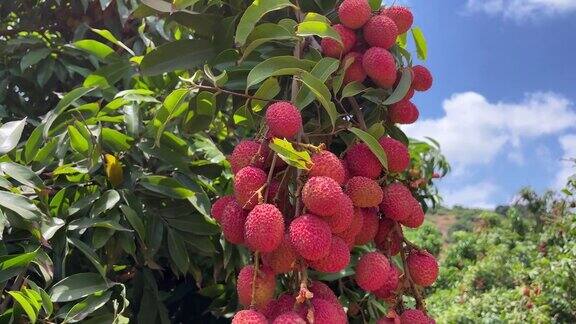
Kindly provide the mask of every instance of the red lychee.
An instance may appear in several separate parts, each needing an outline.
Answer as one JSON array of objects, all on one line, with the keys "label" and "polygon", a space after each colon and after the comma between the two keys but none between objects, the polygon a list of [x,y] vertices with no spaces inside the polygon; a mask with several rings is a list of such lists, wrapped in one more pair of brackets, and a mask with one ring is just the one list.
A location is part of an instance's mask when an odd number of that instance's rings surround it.
[{"label": "red lychee", "polygon": [[357,29],[361,27],[370,19],[372,15],[372,11],[370,5],[367,0],[344,0],[340,5],[338,9],[338,15],[341,23],[347,27],[353,29]]},{"label": "red lychee", "polygon": [[401,220],[402,225],[412,228],[416,228],[420,227],[423,223],[425,218],[425,215],[421,205],[420,204],[417,200],[413,200],[413,207],[409,217],[402,221]]},{"label": "red lychee", "polygon": [[333,237],[332,240],[328,255],[321,259],[314,261],[310,261],[309,263],[312,268],[318,271],[328,273],[333,273],[338,272],[346,268],[350,261],[350,251],[347,244],[339,237]]},{"label": "red lychee", "polygon": [[325,176],[331,178],[341,185],[345,183],[346,172],[342,163],[336,155],[329,151],[324,150],[318,153],[317,153],[312,156],[312,166],[309,171],[309,177]]},{"label": "red lychee", "polygon": [[321,219],[313,215],[305,214],[293,220],[289,229],[290,238],[293,248],[304,258],[310,260],[317,260],[326,256],[329,252],[332,234],[329,225]]},{"label": "red lychee", "polygon": [[385,282],[378,290],[374,291],[375,296],[381,299],[387,299],[391,297],[398,288],[399,284],[399,279],[401,274],[397,267],[391,264],[390,269],[388,274],[387,274]]},{"label": "red lychee", "polygon": [[269,153],[269,150],[267,146],[263,144],[256,141],[250,140],[242,140],[234,149],[232,153],[228,158],[231,165],[232,172],[235,174],[244,167],[248,166],[252,166],[263,169],[264,167],[265,161]]},{"label": "red lychee", "polygon": [[402,172],[408,168],[410,161],[410,155],[408,149],[408,147],[401,142],[395,139],[388,137],[380,137],[379,142],[386,154],[388,162],[388,172],[395,173]]},{"label": "red lychee", "polygon": [[246,218],[248,214],[234,199],[225,207],[222,214],[222,218],[221,225],[223,234],[226,240],[234,244],[244,244],[244,231]]},{"label": "red lychee", "polygon": [[344,76],[343,83],[347,84],[351,82],[356,81],[360,83],[364,82],[367,76],[366,72],[364,70],[362,63],[362,53],[352,52],[345,56],[344,61],[345,63],[349,59],[353,59],[353,61],[347,69]]},{"label": "red lychee", "polygon": [[357,236],[363,225],[363,218],[364,218],[363,214],[362,209],[358,208],[354,208],[354,216],[350,225],[346,230],[340,233],[334,234],[341,238],[346,242],[350,249],[353,248],[355,241],[355,237]]},{"label": "red lychee", "polygon": [[381,212],[387,217],[393,220],[400,221],[407,219],[410,215],[412,211],[414,199],[409,189],[401,183],[395,182],[383,188],[384,194],[382,202],[380,205]]},{"label": "red lychee", "polygon": [[264,315],[254,310],[241,310],[235,314],[232,320],[232,324],[268,324],[268,321]]},{"label": "red lychee", "polygon": [[338,24],[331,27],[339,34],[343,44],[343,46],[337,41],[331,38],[324,37],[321,41],[321,45],[322,53],[326,56],[336,58],[340,58],[349,52],[355,44],[357,40],[355,32],[341,24]]},{"label": "red lychee", "polygon": [[263,312],[266,317],[270,320],[273,320],[282,314],[292,311],[295,307],[296,302],[296,298],[292,295],[288,293],[283,293],[277,299],[270,302],[267,306]]},{"label": "red lychee", "polygon": [[281,243],[278,248],[271,252],[263,255],[264,264],[270,267],[276,274],[285,273],[291,272],[296,261],[297,255],[291,244],[289,234],[285,234],[283,239]]},{"label": "red lychee", "polygon": [[347,323],[347,318],[346,314],[343,309],[339,304],[334,304],[327,301],[323,299],[319,299],[313,298],[312,303],[314,310],[314,324],[343,324]]},{"label": "red lychee", "polygon": [[426,67],[419,65],[412,67],[413,77],[412,83],[412,87],[417,91],[425,91],[429,90],[432,86],[433,78],[430,72]]},{"label": "red lychee", "polygon": [[[255,285],[254,304],[257,309],[264,309],[273,298],[276,286],[275,277],[272,271],[266,268],[260,268],[256,277]],[[237,279],[237,293],[240,304],[247,307],[251,305],[252,297],[252,285],[254,273],[254,268],[250,264],[241,269]]]},{"label": "red lychee", "polygon": [[400,317],[401,324],[430,324],[435,323],[435,321],[429,317],[420,310],[414,309],[408,309],[403,312]]},{"label": "red lychee", "polygon": [[277,207],[271,204],[262,204],[254,207],[247,217],[245,225],[245,242],[248,248],[253,251],[257,251],[266,253],[274,251],[281,243],[284,236],[284,222],[283,215]]},{"label": "red lychee", "polygon": [[370,207],[376,207],[380,204],[382,200],[383,194],[382,190],[379,185],[375,180],[366,177],[356,176],[348,180],[345,192],[351,199],[354,205],[354,206],[363,208]]},{"label": "red lychee", "polygon": [[407,32],[411,27],[413,23],[413,15],[409,8],[401,6],[392,6],[382,10],[381,14],[388,17],[394,21],[398,29],[398,34],[402,34]]},{"label": "red lychee", "polygon": [[356,267],[356,273],[355,278],[358,285],[365,291],[373,291],[377,290],[384,285],[390,270],[390,265],[388,259],[383,254],[376,252],[370,252],[363,255],[360,259]]},{"label": "red lychee", "polygon": [[306,321],[297,313],[293,311],[290,311],[279,316],[271,323],[274,324],[306,324]]},{"label": "red lychee", "polygon": [[376,15],[371,18],[363,27],[363,34],[364,38],[369,45],[373,47],[379,47],[384,49],[388,49],[392,47],[395,43],[396,39],[398,35],[398,29],[396,25],[393,20],[386,16],[382,15]]},{"label": "red lychee", "polygon": [[338,204],[336,213],[330,217],[328,217],[325,219],[332,231],[332,233],[341,233],[349,228],[354,216],[354,208],[351,199],[347,196],[343,196],[343,198],[337,201]]},{"label": "red lychee", "polygon": [[302,127],[302,117],[299,109],[290,102],[283,101],[281,102],[277,102],[269,106],[266,112],[266,123],[270,131],[275,137],[286,138],[292,138],[298,134]]},{"label": "red lychee", "polygon": [[308,287],[309,291],[313,293],[313,298],[318,299],[323,299],[327,301],[336,305],[340,304],[339,303],[338,299],[330,287],[324,283],[320,281],[312,281],[310,285]]},{"label": "red lychee", "polygon": [[373,179],[378,178],[382,171],[382,165],[378,159],[365,143],[355,143],[348,150],[345,157],[346,163],[351,176],[361,176]]},{"label": "red lychee", "polygon": [[397,76],[396,71],[396,63],[394,58],[390,52],[383,48],[377,47],[372,47],[365,52],[363,56],[363,67],[368,76],[379,86],[383,88],[390,88],[394,85]]},{"label": "red lychee", "polygon": [[338,182],[331,178],[323,176],[309,178],[303,187],[302,192],[302,200],[307,209],[319,216],[332,216],[337,210],[337,205],[336,201],[343,199],[343,192]]},{"label": "red lychee", "polygon": [[231,202],[235,200],[233,195],[226,195],[228,196],[223,196],[217,199],[212,205],[211,211],[211,215],[217,222],[221,223],[222,221],[222,217],[225,207]]},{"label": "red lychee", "polygon": [[439,269],[437,261],[434,256],[426,251],[412,251],[407,259],[408,270],[413,281],[418,285],[426,287],[432,285],[437,278]]},{"label": "red lychee", "polygon": [[417,120],[419,116],[419,112],[417,108],[411,101],[407,100],[402,100],[390,106],[388,110],[388,114],[389,118],[392,123],[405,124],[412,124]]},{"label": "red lychee", "polygon": [[399,253],[402,241],[402,236],[395,229],[395,222],[388,218],[382,218],[379,224],[378,231],[374,239],[376,245],[378,249],[382,251],[387,255],[395,255]]},{"label": "red lychee", "polygon": [[355,237],[355,245],[364,245],[374,240],[378,230],[379,226],[379,220],[377,210],[373,208],[368,208],[366,209],[362,209],[362,213],[363,217],[362,227],[358,234]]},{"label": "red lychee", "polygon": [[258,191],[263,187],[267,179],[266,173],[262,170],[254,167],[249,166],[243,168],[235,175],[234,182],[234,189],[235,197],[239,204],[245,209],[250,210],[258,203],[259,197]]}]

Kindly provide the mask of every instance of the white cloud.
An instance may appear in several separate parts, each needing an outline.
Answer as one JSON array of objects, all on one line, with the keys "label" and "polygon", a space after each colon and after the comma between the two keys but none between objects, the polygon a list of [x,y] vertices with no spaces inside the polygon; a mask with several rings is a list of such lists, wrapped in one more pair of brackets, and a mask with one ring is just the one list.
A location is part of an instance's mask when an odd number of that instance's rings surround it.
[{"label": "white cloud", "polygon": [[576,134],[569,135],[560,136],[559,141],[563,151],[563,157],[559,164],[559,170],[555,178],[554,188],[558,189],[563,188],[566,184],[568,178],[576,173],[576,164],[572,161],[568,160],[576,158]]},{"label": "white cloud", "polygon": [[411,137],[420,138],[427,136],[434,138],[440,143],[442,151],[457,170],[476,164],[487,164],[493,162],[505,148],[511,148],[515,151],[520,150],[523,140],[549,135],[558,134],[570,128],[576,127],[576,112],[572,107],[572,103],[562,96],[552,93],[535,93],[527,95],[521,103],[490,102],[483,96],[474,92],[456,93],[443,102],[444,116],[436,119],[425,119],[404,128]]},{"label": "white cloud", "polygon": [[507,18],[522,19],[530,17],[533,18],[537,16],[551,16],[576,11],[576,0],[467,0],[466,9],[470,12],[484,12],[493,15],[501,15]]},{"label": "white cloud", "polygon": [[443,204],[450,207],[457,205],[468,207],[491,209],[495,208],[496,206],[494,202],[495,196],[500,192],[500,188],[497,185],[490,181],[484,181],[484,182],[463,186],[461,186],[455,190],[449,189],[441,190],[444,201]]}]

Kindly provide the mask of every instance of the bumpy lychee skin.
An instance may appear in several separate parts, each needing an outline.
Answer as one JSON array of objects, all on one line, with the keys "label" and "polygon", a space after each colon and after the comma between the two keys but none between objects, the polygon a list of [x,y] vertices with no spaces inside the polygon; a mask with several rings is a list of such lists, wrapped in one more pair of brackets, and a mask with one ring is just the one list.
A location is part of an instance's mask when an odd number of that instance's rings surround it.
[{"label": "bumpy lychee skin", "polygon": [[408,147],[401,142],[392,138],[388,137],[380,137],[379,142],[386,154],[388,162],[388,172],[395,173],[402,172],[408,168],[410,161],[410,155],[408,149]]},{"label": "bumpy lychee skin", "polygon": [[398,29],[398,34],[402,34],[407,32],[411,27],[413,23],[413,15],[409,8],[401,6],[392,6],[387,8],[386,8],[381,11],[381,15],[385,15],[394,21]]},{"label": "bumpy lychee skin", "polygon": [[426,287],[432,285],[436,281],[438,274],[439,269],[437,261],[434,256],[429,253],[425,251],[414,251],[410,253],[407,259],[408,270],[413,281],[418,285]]},{"label": "bumpy lychee skin", "polygon": [[389,185],[383,189],[384,193],[383,199],[380,208],[381,212],[387,217],[393,220],[402,221],[408,218],[412,211],[414,199],[409,189],[401,183],[396,182]]},{"label": "bumpy lychee skin", "polygon": [[374,291],[375,296],[381,299],[387,299],[391,297],[398,288],[399,284],[399,279],[401,274],[399,270],[395,266],[391,265],[389,272],[386,277],[386,281],[378,290]]},{"label": "bumpy lychee skin", "polygon": [[361,176],[373,179],[378,178],[382,171],[382,166],[379,160],[372,152],[366,144],[362,143],[356,143],[349,148],[345,156],[346,164],[351,176]]},{"label": "bumpy lychee skin", "polygon": [[363,56],[363,67],[368,76],[379,86],[383,88],[391,88],[394,84],[397,78],[396,69],[396,63],[392,54],[383,48],[377,47],[372,47],[365,52]]},{"label": "bumpy lychee skin", "polygon": [[313,298],[312,303],[314,310],[314,324],[343,324],[347,323],[347,317],[342,307],[338,304],[334,304],[327,301],[323,299],[319,299]]},{"label": "bumpy lychee skin", "polygon": [[292,245],[297,252],[304,258],[308,260],[317,260],[326,256],[329,252],[332,236],[329,225],[321,219],[313,215],[305,214],[295,219],[294,219],[290,225],[289,232]]},{"label": "bumpy lychee skin", "polygon": [[340,5],[338,9],[338,15],[341,23],[347,27],[353,29],[357,29],[361,27],[371,18],[372,12],[370,5],[367,0],[344,0]]},{"label": "bumpy lychee skin", "polygon": [[232,324],[266,324],[269,322],[268,321],[264,315],[254,310],[242,310],[235,314],[235,315],[232,320]]},{"label": "bumpy lychee skin", "polygon": [[350,251],[347,244],[341,238],[337,237],[333,237],[332,240],[329,253],[326,257],[315,261],[310,261],[309,263],[312,268],[318,271],[328,273],[333,273],[338,272],[346,268],[350,261]]},{"label": "bumpy lychee skin", "polygon": [[247,210],[251,210],[258,202],[258,190],[266,183],[267,177],[266,173],[262,170],[254,167],[249,166],[240,170],[236,175],[234,179],[234,188],[235,198],[242,207]]},{"label": "bumpy lychee skin", "polygon": [[212,205],[211,211],[211,215],[217,222],[221,223],[222,221],[222,217],[225,207],[231,202],[235,200],[234,196],[230,195],[226,195],[228,196],[223,196],[217,199]]},{"label": "bumpy lychee skin", "polygon": [[273,324],[306,324],[306,322],[298,313],[291,311],[278,316],[272,323]]},{"label": "bumpy lychee skin", "polygon": [[398,29],[396,25],[393,20],[386,16],[380,15],[376,15],[371,18],[363,27],[363,34],[364,38],[369,45],[373,47],[379,47],[384,49],[388,49],[392,47],[395,43],[396,39],[398,35]]},{"label": "bumpy lychee skin", "polygon": [[284,236],[284,222],[283,215],[277,207],[271,204],[262,204],[254,207],[247,217],[245,225],[245,241],[248,248],[253,251],[264,252],[264,253],[271,252],[278,248],[282,241]]},{"label": "bumpy lychee skin", "polygon": [[347,69],[344,76],[343,83],[347,84],[354,81],[361,83],[364,82],[367,76],[366,72],[364,70],[362,63],[362,54],[357,52],[351,52],[345,56],[344,61],[345,62],[350,59],[354,60]]},{"label": "bumpy lychee skin", "polygon": [[228,158],[231,165],[232,172],[235,174],[243,168],[247,166],[253,166],[259,168],[264,168],[265,160],[269,153],[269,150],[267,146],[255,141],[251,140],[242,140],[234,149],[232,153]]},{"label": "bumpy lychee skin", "polygon": [[239,204],[236,200],[232,200],[225,208],[222,214],[222,218],[221,225],[223,234],[226,240],[234,244],[244,244],[244,236],[245,222],[248,214]]},{"label": "bumpy lychee skin", "polygon": [[402,324],[406,323],[407,324],[429,324],[434,323],[434,320],[429,317],[421,311],[416,309],[408,309],[402,313],[400,317],[400,321]]},{"label": "bumpy lychee skin", "polygon": [[[276,286],[275,277],[272,271],[266,268],[260,268],[256,277],[255,285],[256,285],[254,297],[255,305],[257,309],[264,309],[273,298]],[[254,271],[254,269],[250,264],[241,269],[237,279],[237,291],[240,304],[247,307],[251,305],[252,291],[252,286]]]},{"label": "bumpy lychee skin", "polygon": [[378,249],[382,251],[388,255],[395,255],[399,253],[402,241],[402,236],[394,229],[395,223],[392,219],[386,218],[382,218],[379,224],[378,231],[374,239],[374,241]]},{"label": "bumpy lychee skin", "polygon": [[374,291],[379,289],[385,282],[389,273],[390,265],[388,259],[383,254],[376,252],[371,252],[363,255],[360,259],[357,265],[355,278],[358,285],[366,291]]},{"label": "bumpy lychee skin", "polygon": [[420,204],[417,200],[413,200],[413,205],[412,210],[409,217],[402,221],[402,225],[412,228],[416,228],[420,227],[423,223],[425,218],[425,214]]},{"label": "bumpy lychee skin", "polygon": [[354,208],[351,199],[347,196],[344,195],[342,199],[335,202],[338,204],[336,213],[330,217],[328,217],[325,219],[332,231],[332,233],[341,233],[349,228],[354,216]]},{"label": "bumpy lychee skin", "polygon": [[302,129],[302,117],[298,108],[289,102],[284,101],[282,102],[277,102],[269,106],[266,112],[266,123],[270,131],[275,137],[292,138]]},{"label": "bumpy lychee skin", "polygon": [[318,299],[323,299],[327,301],[336,305],[340,304],[339,303],[337,296],[335,294],[329,286],[324,283],[320,281],[312,281],[310,285],[308,287],[309,291],[313,293],[314,294],[313,298]]},{"label": "bumpy lychee skin", "polygon": [[371,207],[377,207],[381,203],[383,196],[383,192],[379,185],[375,180],[366,177],[357,176],[353,177],[347,182],[345,192],[351,199],[355,207],[360,207],[364,208]]},{"label": "bumpy lychee skin", "polygon": [[354,208],[354,215],[352,221],[350,225],[347,229],[340,233],[334,234],[341,238],[346,242],[350,249],[354,248],[355,239],[358,234],[362,228],[363,224],[363,220],[364,216],[361,208]]},{"label": "bumpy lychee skin", "polygon": [[433,78],[430,72],[426,67],[419,65],[412,67],[413,77],[412,83],[412,87],[417,91],[425,91],[429,90],[432,86]]},{"label": "bumpy lychee skin", "polygon": [[376,208],[367,208],[362,210],[363,220],[361,229],[355,238],[355,245],[359,246],[360,245],[364,245],[374,240],[378,230],[379,226],[379,220]]},{"label": "bumpy lychee skin", "polygon": [[342,163],[336,155],[329,151],[324,150],[318,153],[317,153],[312,156],[312,165],[309,171],[309,177],[325,176],[331,178],[341,185],[345,183],[346,177],[346,171]]},{"label": "bumpy lychee skin", "polygon": [[273,251],[269,253],[263,255],[264,264],[270,267],[274,272],[278,274],[286,273],[291,272],[296,262],[297,254],[291,245],[289,234],[285,234],[283,239],[279,246]]},{"label": "bumpy lychee skin", "polygon": [[340,24],[338,24],[331,27],[339,34],[343,44],[343,46],[335,40],[331,38],[323,38],[321,41],[321,45],[322,53],[326,56],[336,58],[340,58],[344,55],[348,53],[353,48],[357,41],[356,34],[354,31]]},{"label": "bumpy lychee skin", "polygon": [[337,210],[337,203],[334,202],[342,199],[343,193],[339,183],[331,178],[323,176],[316,177],[312,177],[304,184],[302,191],[302,200],[307,209],[319,216],[332,216]]},{"label": "bumpy lychee skin", "polygon": [[270,302],[262,312],[269,320],[274,320],[279,316],[285,313],[289,312],[293,310],[296,302],[296,297],[288,293],[282,293],[277,299]]},{"label": "bumpy lychee skin", "polygon": [[419,116],[419,112],[416,106],[411,101],[407,100],[402,100],[390,106],[388,110],[388,115],[389,119],[392,123],[405,124],[411,124],[415,122]]}]

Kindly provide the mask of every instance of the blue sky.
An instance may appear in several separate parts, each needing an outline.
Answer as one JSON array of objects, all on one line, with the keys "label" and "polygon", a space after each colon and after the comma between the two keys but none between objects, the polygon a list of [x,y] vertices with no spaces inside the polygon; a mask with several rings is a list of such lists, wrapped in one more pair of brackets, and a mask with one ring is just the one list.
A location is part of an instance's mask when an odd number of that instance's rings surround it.
[{"label": "blue sky", "polygon": [[404,128],[408,135],[417,138],[429,136],[439,140],[454,169],[453,173],[440,181],[440,188],[447,205],[459,205],[491,208],[499,204],[509,203],[520,188],[527,185],[540,191],[560,188],[568,176],[576,171],[564,158],[576,157],[576,69],[573,58],[576,53],[576,0],[445,0],[441,1],[397,0],[396,3],[410,6],[415,14],[415,24],[423,29],[428,42],[429,58],[425,63],[435,75],[435,84],[429,92],[417,95],[414,101],[421,111],[421,119],[415,124]]}]

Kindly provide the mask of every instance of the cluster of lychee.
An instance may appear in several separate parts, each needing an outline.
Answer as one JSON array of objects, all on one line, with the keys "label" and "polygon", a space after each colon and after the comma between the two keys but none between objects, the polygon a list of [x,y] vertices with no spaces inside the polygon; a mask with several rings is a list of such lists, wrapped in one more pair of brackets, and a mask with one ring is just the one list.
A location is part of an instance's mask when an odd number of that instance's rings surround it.
[{"label": "cluster of lychee", "polygon": [[[345,84],[355,81],[362,83],[370,81],[378,87],[388,89],[395,87],[400,81],[401,73],[395,59],[390,50],[396,43],[397,37],[409,31],[413,23],[413,15],[409,8],[398,6],[383,8],[378,13],[373,13],[368,0],[344,0],[338,9],[340,23],[331,27],[340,35],[342,43],[332,38],[324,38],[321,42],[322,53],[326,56],[341,59],[343,65],[347,67],[344,77]],[[411,84],[404,98],[388,108],[388,118],[392,123],[405,124],[412,124],[419,118],[419,110],[411,101],[416,91],[426,91],[431,88],[433,80],[431,73],[427,68],[421,65],[417,65],[408,69],[412,73]]]}]

